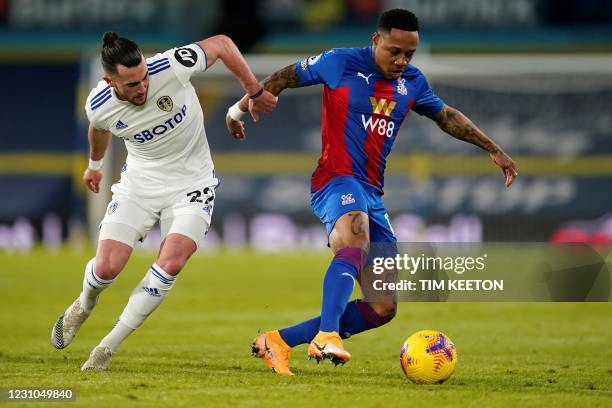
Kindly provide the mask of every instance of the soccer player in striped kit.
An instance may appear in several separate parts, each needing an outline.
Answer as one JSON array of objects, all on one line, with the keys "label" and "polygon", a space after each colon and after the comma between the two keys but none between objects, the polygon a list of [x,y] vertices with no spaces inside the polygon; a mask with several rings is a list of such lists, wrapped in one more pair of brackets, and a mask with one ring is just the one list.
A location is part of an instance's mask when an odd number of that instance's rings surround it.
[{"label": "soccer player in striped kit", "polygon": [[[311,204],[314,212],[326,226],[330,248],[335,255],[324,277],[321,315],[293,326],[260,334],[253,341],[253,352],[278,374],[293,375],[289,367],[291,347],[308,343],[308,356],[317,360],[328,359],[337,364],[346,363],[352,356],[344,349],[342,339],[385,324],[395,316],[397,305],[393,297],[379,301],[355,300],[348,302],[371,242],[395,244],[396,240],[382,199],[386,161],[402,122],[411,110],[434,120],[443,131],[458,139],[474,144],[488,152],[494,163],[500,167],[508,188],[518,174],[514,161],[491,139],[458,110],[445,104],[432,90],[422,72],[410,63],[419,44],[418,21],[413,12],[394,8],[382,14],[370,46],[363,48],[349,48],[333,49],[288,66],[274,73],[264,80],[264,88],[276,96],[284,89],[323,84],[322,129],[322,154],[311,180]],[[244,123],[239,120],[248,109],[248,100],[246,96],[229,109],[226,121],[230,134],[239,140],[245,137]]]}]

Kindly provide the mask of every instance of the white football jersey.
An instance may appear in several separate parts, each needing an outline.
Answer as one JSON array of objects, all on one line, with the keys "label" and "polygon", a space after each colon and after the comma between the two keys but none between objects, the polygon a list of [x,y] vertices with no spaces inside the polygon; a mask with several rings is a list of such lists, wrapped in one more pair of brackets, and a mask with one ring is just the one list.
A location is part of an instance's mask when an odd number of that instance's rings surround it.
[{"label": "white football jersey", "polygon": [[117,98],[113,88],[102,81],[89,94],[86,104],[86,110],[89,121],[95,128],[110,131],[116,136],[124,140],[128,153],[126,163],[122,171],[121,184],[125,187],[148,191],[162,189],[169,186],[185,186],[195,183],[213,185],[217,184],[204,126],[203,112],[194,88],[189,81],[194,73],[205,71],[207,65],[205,53],[196,43],[179,48],[175,48],[147,59],[149,82],[147,99],[144,105],[137,106]]}]

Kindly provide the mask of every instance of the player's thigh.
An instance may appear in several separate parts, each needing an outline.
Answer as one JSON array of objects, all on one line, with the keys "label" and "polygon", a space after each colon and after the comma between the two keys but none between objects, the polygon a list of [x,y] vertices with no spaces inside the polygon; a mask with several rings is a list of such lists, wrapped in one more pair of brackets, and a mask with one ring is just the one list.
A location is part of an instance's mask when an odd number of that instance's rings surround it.
[{"label": "player's thigh", "polygon": [[[114,279],[123,269],[127,263],[134,247],[113,239],[104,239],[99,241],[96,253],[94,268],[94,273],[99,277],[106,280]],[[106,228],[109,228],[109,226],[114,224],[106,224]],[[135,230],[133,233],[136,234]]]},{"label": "player's thigh", "polygon": [[362,211],[352,211],[342,215],[337,219],[333,229],[330,234],[329,239],[329,243],[334,253],[343,248],[352,247],[359,247],[367,250],[369,243],[369,218],[367,213]]},{"label": "player's thigh", "polygon": [[344,247],[351,246],[361,247],[367,244],[369,234],[367,217],[368,207],[368,200],[362,185],[351,176],[339,176],[330,181],[324,188],[311,194],[311,204],[314,214],[325,224],[329,239],[329,244],[334,252]]},{"label": "player's thigh", "polygon": [[381,247],[379,250],[389,256],[389,251],[396,251],[392,255],[394,256],[397,250],[396,245],[397,240],[386,208],[385,207],[381,197],[378,195],[369,195],[369,208],[368,212],[369,218],[369,223],[370,241],[373,243],[380,243]]},{"label": "player's thigh", "polygon": [[211,220],[214,207],[215,191],[215,186],[202,186],[181,190],[171,199],[171,205],[161,210],[160,225],[162,240],[171,234],[179,234],[187,237],[194,241],[196,247],[201,244],[210,227]]},{"label": "player's thigh", "polygon": [[197,246],[193,239],[186,236],[180,233],[170,233],[164,238],[160,247],[160,252],[156,261],[157,264],[167,273],[173,276],[177,275],[181,271],[188,260],[196,250]]},{"label": "player's thigh", "polygon": [[158,217],[154,210],[149,204],[148,200],[136,198],[137,196],[126,193],[113,194],[112,201],[108,204],[106,213],[100,224],[100,228],[99,241],[106,240],[112,240],[121,242],[133,248],[138,240],[143,240],[157,221]]}]

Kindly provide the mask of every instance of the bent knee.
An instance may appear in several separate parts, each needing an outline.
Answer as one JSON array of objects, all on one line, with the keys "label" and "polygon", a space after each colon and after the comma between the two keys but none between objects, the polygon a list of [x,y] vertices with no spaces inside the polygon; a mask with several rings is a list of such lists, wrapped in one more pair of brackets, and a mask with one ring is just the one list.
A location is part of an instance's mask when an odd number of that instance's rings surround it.
[{"label": "bent knee", "polygon": [[369,243],[370,245],[369,237],[360,237],[354,236],[346,238],[342,237],[338,237],[337,239],[332,239],[330,234],[330,239],[329,241],[330,247],[334,253],[346,248],[359,248],[367,253],[369,249]]},{"label": "bent knee", "polygon": [[370,242],[369,231],[367,227],[367,217],[366,219],[365,226],[352,228],[342,227],[338,226],[333,229],[329,236],[329,244],[331,249],[335,253],[344,248],[360,248],[364,251],[368,251]]},{"label": "bent knee", "polygon": [[380,318],[380,319],[386,323],[392,320],[396,316],[397,310],[397,302],[378,302],[376,303],[372,303],[371,306],[372,308]]},{"label": "bent knee", "polygon": [[109,280],[113,279],[121,272],[124,267],[125,263],[122,258],[114,257],[110,256],[102,257],[97,256],[94,267],[95,275],[103,279]]},{"label": "bent knee", "polygon": [[172,276],[178,275],[183,268],[187,260],[179,259],[163,259],[159,258],[156,263],[163,269],[163,271]]},{"label": "bent knee", "polygon": [[115,278],[123,269],[128,261],[133,249],[130,245],[116,240],[108,239],[100,240],[96,253],[94,268],[95,274],[101,278],[109,280]]}]

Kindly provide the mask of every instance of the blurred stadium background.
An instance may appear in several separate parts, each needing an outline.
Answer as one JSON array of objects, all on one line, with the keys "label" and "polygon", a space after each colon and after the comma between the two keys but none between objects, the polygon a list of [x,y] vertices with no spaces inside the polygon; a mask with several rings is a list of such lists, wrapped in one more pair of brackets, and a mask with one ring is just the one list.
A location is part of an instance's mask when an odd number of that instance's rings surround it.
[{"label": "blurred stadium background", "polygon": [[[236,0],[232,1],[160,0],[0,0],[0,75],[5,102],[0,110],[4,130],[0,142],[0,249],[26,252],[40,242],[52,250],[66,243],[79,248],[96,239],[97,226],[110,196],[108,187],[117,177],[126,152],[120,140],[114,140],[107,160],[104,192],[97,196],[86,192],[81,180],[87,157],[86,121],[83,105],[90,88],[101,77],[98,56],[102,32],[113,29],[138,42],[149,55],[221,32],[230,35],[242,50],[259,79],[299,58],[333,47],[368,45],[380,11],[401,6],[415,11],[421,22],[421,47],[413,63],[424,71],[440,97],[466,113],[516,159],[521,177],[510,190],[504,191],[502,177],[481,150],[446,136],[430,121],[412,113],[405,122],[390,160],[386,182],[386,203],[400,241],[612,241],[612,216],[610,188],[612,175],[612,0]],[[219,64],[194,80],[204,109],[208,137],[222,185],[218,191],[212,229],[207,238],[207,247],[254,247],[261,250],[304,247],[325,248],[324,229],[309,210],[309,178],[320,152],[320,86],[287,91],[281,96],[278,109],[255,126],[248,121],[248,142],[235,142],[225,131],[224,118],[227,107],[242,94],[237,82]],[[156,248],[160,234],[152,233],[144,245]]]}]

